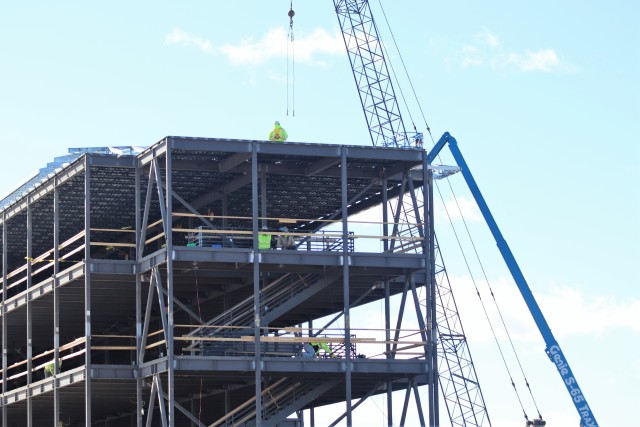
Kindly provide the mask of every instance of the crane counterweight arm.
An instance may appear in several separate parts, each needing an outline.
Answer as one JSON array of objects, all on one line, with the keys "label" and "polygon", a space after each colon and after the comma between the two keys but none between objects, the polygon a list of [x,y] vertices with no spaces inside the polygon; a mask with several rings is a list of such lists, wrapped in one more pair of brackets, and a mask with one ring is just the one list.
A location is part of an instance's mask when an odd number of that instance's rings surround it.
[{"label": "crane counterweight arm", "polygon": [[440,139],[429,153],[427,159],[430,165],[447,143],[452,154],[489,228],[497,244],[499,250],[537,326],[545,342],[547,355],[555,365],[562,378],[564,384],[581,418],[581,427],[598,427],[596,420],[576,380],[568,363],[528,285],[511,251],[485,201],[458,146],[456,139],[446,132]]}]

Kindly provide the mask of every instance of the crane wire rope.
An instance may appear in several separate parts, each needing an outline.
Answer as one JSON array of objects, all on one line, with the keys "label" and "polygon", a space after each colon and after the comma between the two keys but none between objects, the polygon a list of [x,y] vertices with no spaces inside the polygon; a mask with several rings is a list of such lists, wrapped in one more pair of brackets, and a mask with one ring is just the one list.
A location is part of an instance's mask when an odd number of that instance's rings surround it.
[{"label": "crane wire rope", "polygon": [[[501,321],[503,327],[505,331],[530,395],[540,419],[542,419],[539,408],[524,370],[503,316],[490,283],[474,242],[469,229],[463,215],[456,196],[450,181],[447,180],[468,236],[488,287]],[[446,212],[455,236],[480,300],[484,311],[497,344],[502,358],[521,406],[526,420],[529,421],[521,401],[507,364],[486,310],[464,252],[445,203],[444,198],[437,182],[436,187]],[[417,104],[432,142],[435,146],[435,141],[432,134],[405,63],[394,34],[389,22],[385,11],[380,0],[378,0],[379,5],[390,33],[397,52],[403,67]],[[392,65],[391,66],[392,71],[403,100],[411,118],[414,129],[417,132],[403,92],[398,82],[398,78]]]},{"label": "crane wire rope", "polygon": [[[383,6],[382,5],[381,0],[378,0],[379,5],[388,28],[392,39],[400,60],[404,69],[406,76],[423,119],[425,122],[426,128],[433,142],[433,136],[431,135],[431,131],[426,119],[424,112],[419,101],[414,87],[411,79],[409,75],[402,55],[398,45],[394,34],[390,24]],[[416,127],[413,121],[413,118],[405,100],[404,95],[398,82],[397,84],[398,86],[404,101],[408,112],[412,121],[413,128],[417,133]],[[397,78],[394,70],[394,75],[397,83]],[[391,65],[392,71],[394,67]]]},{"label": "crane wire rope", "polygon": [[[292,116],[295,117],[295,41],[293,27],[293,18],[295,13],[292,7],[292,0],[291,0],[290,5],[290,10],[288,13],[289,19],[290,17],[289,28],[287,38],[287,102],[287,108],[286,115],[289,116],[289,100],[291,99],[292,104]],[[289,67],[291,61],[292,79],[291,84],[289,78]],[[289,48],[291,44],[291,59],[290,61]],[[289,89],[291,87],[291,97],[290,99],[289,93]]]},{"label": "crane wire rope", "polygon": [[[397,87],[399,91],[406,110],[409,115],[414,130],[417,134],[417,130],[414,121],[403,91],[396,73],[392,63],[390,62],[387,64],[390,68],[390,73],[393,77],[396,83],[396,87]],[[380,38],[378,41],[385,57],[389,57],[388,51]],[[406,134],[404,137],[406,143]]]},{"label": "crane wire rope", "polygon": [[[510,381],[526,420],[528,420],[528,417],[523,405],[521,398],[514,381],[503,351],[494,328],[479,290],[474,276],[472,272],[466,255],[462,247],[461,241],[455,228],[447,206],[443,201],[443,206],[446,214],[452,227],[452,230],[461,253],[477,295],[490,328],[505,368],[509,376]],[[441,200],[443,200],[443,196],[438,185],[436,187]]]},{"label": "crane wire rope", "polygon": [[449,186],[452,194],[454,195],[454,199],[468,237],[471,244],[477,260],[479,264],[486,283],[503,326],[506,333],[513,352],[530,395],[540,419],[542,419],[537,403],[530,386],[529,382],[525,373],[519,357],[499,306],[487,275],[473,239],[461,209],[450,181],[447,180]]}]

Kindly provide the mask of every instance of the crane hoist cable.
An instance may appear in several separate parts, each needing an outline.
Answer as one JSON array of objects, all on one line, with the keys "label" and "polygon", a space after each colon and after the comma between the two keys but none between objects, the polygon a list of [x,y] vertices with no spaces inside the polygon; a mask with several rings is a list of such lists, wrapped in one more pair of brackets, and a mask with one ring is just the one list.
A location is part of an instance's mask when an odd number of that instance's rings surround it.
[{"label": "crane hoist cable", "polygon": [[492,334],[510,381],[519,403],[525,419],[528,420],[528,417],[512,375],[496,333],[479,289],[473,274],[468,260],[455,227],[453,226],[453,222],[447,206],[444,202],[444,197],[441,192],[439,186],[435,186],[443,203],[443,207],[451,225],[454,236],[459,248],[471,279],[484,314],[490,328]]},{"label": "crane hoist cable", "polygon": [[[525,373],[500,309],[490,284],[467,225],[450,182],[448,181],[452,193],[457,207],[462,218],[477,259],[480,264],[486,282],[503,326],[523,377],[525,383],[537,412],[539,419],[542,419],[538,406]],[[394,34],[381,1],[378,0],[379,5],[401,62],[415,99],[420,111],[433,144],[435,144],[435,142],[410,76],[399,48]],[[520,399],[519,395],[503,354],[500,345],[498,344],[500,352],[510,377],[512,385],[519,401],[525,418],[528,422],[528,417]],[[413,118],[409,109],[401,87],[398,82],[397,76],[391,63],[390,66],[397,84],[404,103],[408,111],[415,132],[417,132]],[[487,313],[479,291],[476,285],[477,293],[486,315]],[[437,183],[435,183],[446,210],[446,205]],[[493,332],[493,325],[489,321],[492,332]],[[454,232],[457,240],[457,234],[454,228]],[[498,342],[494,331],[494,338]],[[472,279],[475,286],[475,281],[472,275]],[[466,257],[463,253],[463,255],[466,263]],[[463,249],[458,241],[461,250]],[[384,46],[381,47],[386,50]]]},{"label": "crane hoist cable", "polygon": [[[429,134],[433,143],[435,144],[430,128],[428,124],[415,90],[402,55],[397,43],[392,29],[383,6],[381,0],[378,0],[379,5],[386,23],[395,47],[403,67],[406,76],[413,93],[415,99],[424,121],[427,131]],[[417,133],[417,130],[412,116],[410,110],[404,97],[404,94],[399,84],[398,83],[398,87],[410,117],[414,131]],[[392,64],[391,67],[395,77],[395,72]],[[397,76],[396,81],[397,83]]]},{"label": "crane hoist cable", "polygon": [[473,239],[461,209],[450,181],[447,180],[452,193],[461,218],[468,237],[470,241],[477,260],[479,264],[490,293],[502,324],[507,336],[525,383],[537,412],[539,419],[543,419],[538,406],[530,386],[530,385],[519,357],[499,306],[487,275]]},{"label": "crane hoist cable", "polygon": [[[293,18],[295,14],[292,5],[292,0],[291,0],[288,15],[290,19],[287,40],[287,110],[286,115],[289,116],[289,100],[291,99],[292,104],[292,116],[295,117],[295,41],[293,27]],[[292,79],[290,84],[289,73],[289,66],[291,62],[291,71]],[[291,86],[291,98],[289,94],[289,89]],[[289,53],[291,45],[291,61]]]}]

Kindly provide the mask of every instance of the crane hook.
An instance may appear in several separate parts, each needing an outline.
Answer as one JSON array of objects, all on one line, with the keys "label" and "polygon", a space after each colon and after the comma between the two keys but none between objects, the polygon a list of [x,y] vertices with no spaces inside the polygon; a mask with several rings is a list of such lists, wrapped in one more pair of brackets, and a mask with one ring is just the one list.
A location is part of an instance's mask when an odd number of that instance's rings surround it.
[{"label": "crane hook", "polygon": [[288,15],[290,19],[290,37],[292,41],[293,39],[293,18],[295,14],[295,13],[292,7],[292,0],[291,0],[290,7],[290,11],[289,9]]}]

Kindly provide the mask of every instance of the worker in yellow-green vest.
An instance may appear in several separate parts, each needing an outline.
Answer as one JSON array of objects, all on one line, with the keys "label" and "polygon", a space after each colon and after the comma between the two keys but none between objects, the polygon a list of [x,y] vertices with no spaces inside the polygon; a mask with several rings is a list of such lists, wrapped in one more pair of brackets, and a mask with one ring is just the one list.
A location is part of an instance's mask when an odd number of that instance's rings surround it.
[{"label": "worker in yellow-green vest", "polygon": [[[55,364],[53,360],[51,360],[51,362],[45,365],[44,369],[45,377],[49,377],[54,376],[55,370]],[[58,371],[62,370],[61,369],[61,360],[59,360],[58,365]]]},{"label": "worker in yellow-green vest", "polygon": [[285,129],[281,127],[279,121],[275,121],[274,125],[274,129],[270,132],[269,136],[269,140],[271,141],[280,142],[284,142],[288,139],[288,135]]},{"label": "worker in yellow-green vest", "polygon": [[335,355],[329,346],[326,342],[312,342],[310,343],[313,348],[315,352],[316,357],[320,357],[320,350],[324,351],[324,357],[336,357]]},{"label": "worker in yellow-green vest", "polygon": [[261,232],[258,233],[258,247],[260,250],[269,249],[271,248],[272,234],[267,232],[267,226],[263,227]]}]

